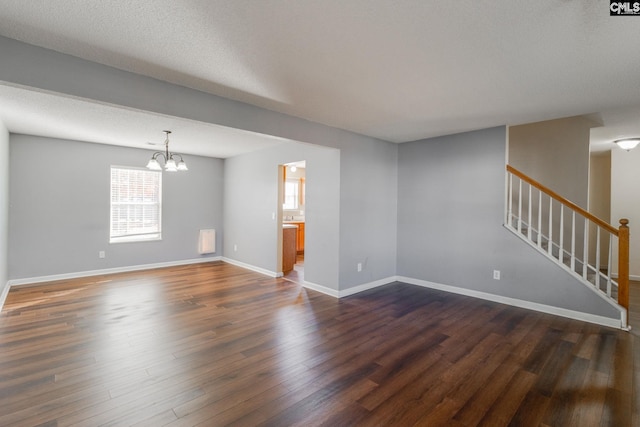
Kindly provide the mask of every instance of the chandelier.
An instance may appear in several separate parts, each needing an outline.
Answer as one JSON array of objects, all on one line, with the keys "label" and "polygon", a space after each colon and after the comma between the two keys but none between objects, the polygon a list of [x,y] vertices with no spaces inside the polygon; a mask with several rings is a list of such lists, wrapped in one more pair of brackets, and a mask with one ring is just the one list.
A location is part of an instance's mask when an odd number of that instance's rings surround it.
[{"label": "chandelier", "polygon": [[613,141],[619,146],[619,147],[628,151],[629,151],[635,148],[640,142],[640,138],[624,138],[626,139],[621,139]]},{"label": "chandelier", "polygon": [[[168,130],[164,130],[166,137],[164,142],[165,148],[165,152],[159,151],[155,152],[147,164],[146,167],[151,170],[162,170],[162,167],[158,161],[159,157],[163,158],[165,164],[164,169],[169,172],[182,171],[187,171],[188,169],[183,159],[181,154],[170,152],[168,147],[169,145],[169,134],[172,132]],[[176,164],[176,159],[180,159]]]}]

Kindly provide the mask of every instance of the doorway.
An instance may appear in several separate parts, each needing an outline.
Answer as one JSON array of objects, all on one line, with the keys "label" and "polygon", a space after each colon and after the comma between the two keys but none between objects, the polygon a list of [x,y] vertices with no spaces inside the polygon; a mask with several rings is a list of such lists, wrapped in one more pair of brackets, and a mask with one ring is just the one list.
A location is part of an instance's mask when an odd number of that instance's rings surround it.
[{"label": "doorway", "polygon": [[302,160],[285,164],[281,168],[282,187],[280,204],[282,208],[280,219],[282,226],[282,270],[284,278],[300,284],[304,283],[305,246],[306,224],[306,161]]}]

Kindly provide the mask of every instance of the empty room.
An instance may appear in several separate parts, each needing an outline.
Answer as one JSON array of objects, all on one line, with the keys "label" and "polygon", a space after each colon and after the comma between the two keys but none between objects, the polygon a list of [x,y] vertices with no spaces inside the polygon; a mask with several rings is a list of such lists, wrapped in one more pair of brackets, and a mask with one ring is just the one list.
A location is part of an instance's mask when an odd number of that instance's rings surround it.
[{"label": "empty room", "polygon": [[640,426],[640,241],[634,228],[640,223],[640,146],[640,65],[629,44],[640,37],[640,14],[633,2],[548,0],[499,3],[374,0],[319,1],[252,0],[103,2],[89,1],[28,2],[0,0],[0,425],[5,426],[557,426]]}]

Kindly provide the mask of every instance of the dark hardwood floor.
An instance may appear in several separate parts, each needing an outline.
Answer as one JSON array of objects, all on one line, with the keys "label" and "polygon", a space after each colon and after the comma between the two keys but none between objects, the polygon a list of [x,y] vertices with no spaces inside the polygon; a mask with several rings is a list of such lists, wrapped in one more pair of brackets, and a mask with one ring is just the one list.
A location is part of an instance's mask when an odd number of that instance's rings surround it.
[{"label": "dark hardwood floor", "polygon": [[631,326],[631,332],[638,337],[640,337],[640,281],[630,281],[630,292],[629,290],[630,304],[628,318],[629,325]]},{"label": "dark hardwood floor", "polygon": [[292,426],[549,426],[639,426],[640,343],[635,335],[622,331],[400,283],[395,283],[339,300],[303,288],[290,280],[269,278],[225,263],[203,264],[66,281],[11,290],[0,318],[0,426],[96,426],[100,425],[173,426]]},{"label": "dark hardwood floor", "polygon": [[304,283],[304,254],[297,254],[296,261],[292,270],[284,274],[284,279],[297,283],[302,284]]}]

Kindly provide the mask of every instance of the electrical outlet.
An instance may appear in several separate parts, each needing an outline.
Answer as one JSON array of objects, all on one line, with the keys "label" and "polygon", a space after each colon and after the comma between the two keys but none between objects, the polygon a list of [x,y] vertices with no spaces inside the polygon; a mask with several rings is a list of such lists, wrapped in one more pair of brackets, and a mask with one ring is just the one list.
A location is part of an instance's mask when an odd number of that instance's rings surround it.
[{"label": "electrical outlet", "polygon": [[99,251],[99,257],[100,259],[104,259],[106,256],[106,255],[105,251]]},{"label": "electrical outlet", "polygon": [[500,270],[494,270],[493,273],[493,279],[498,280],[500,280],[501,274]]},{"label": "electrical outlet", "polygon": [[362,263],[357,263],[357,271],[360,272],[362,271]]},{"label": "electrical outlet", "polygon": [[234,252],[237,252],[238,248],[237,249],[237,244],[234,244]]}]

